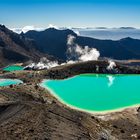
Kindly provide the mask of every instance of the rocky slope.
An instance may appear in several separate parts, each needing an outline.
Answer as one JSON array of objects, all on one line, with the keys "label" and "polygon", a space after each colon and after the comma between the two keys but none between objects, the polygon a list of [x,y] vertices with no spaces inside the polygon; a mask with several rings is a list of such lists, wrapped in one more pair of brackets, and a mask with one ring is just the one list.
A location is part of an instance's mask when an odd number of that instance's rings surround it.
[{"label": "rocky slope", "polygon": [[0,88],[1,101],[0,104],[0,134],[1,140],[20,140],[18,139],[25,140],[25,139],[32,140],[80,140],[78,139],[85,140],[125,140],[123,139],[131,140],[140,139],[140,129],[139,112],[137,108],[129,109],[124,110],[120,112],[110,113],[102,115],[94,114],[89,114],[71,109],[64,105],[63,105],[54,98],[45,90],[41,88],[36,88],[35,84],[29,85],[23,85],[16,86],[9,88]]},{"label": "rocky slope", "polygon": [[36,44],[35,43],[33,40],[29,39],[26,38],[21,35],[15,33],[10,30],[3,25],[0,25],[0,66],[6,65],[11,63],[15,63],[22,62],[22,63],[30,60],[37,61],[38,59],[38,62],[40,58],[44,56],[49,57],[47,54],[43,54],[39,52],[39,51],[35,49]]},{"label": "rocky slope", "polygon": [[[80,140],[126,140],[124,139],[131,140],[140,139],[140,112],[138,107],[133,108],[129,108],[118,112],[103,114],[90,114],[72,109],[62,104],[55,98],[45,89],[41,88],[38,84],[42,79],[53,78],[64,78],[72,76],[78,74],[83,73],[94,72],[97,65],[100,67],[98,73],[104,71],[106,66],[109,63],[102,61],[101,62],[95,61],[89,61],[91,62],[86,62],[53,68],[49,71],[45,70],[41,71],[24,71],[8,73],[0,75],[2,77],[23,79],[24,83],[19,85],[1,88],[0,89],[0,138],[3,140],[20,140],[18,139],[25,140],[25,139],[30,140]],[[136,68],[128,67],[118,63],[116,70],[119,70],[121,72],[138,73],[140,72],[140,68]],[[114,71],[108,71],[109,74]]]}]

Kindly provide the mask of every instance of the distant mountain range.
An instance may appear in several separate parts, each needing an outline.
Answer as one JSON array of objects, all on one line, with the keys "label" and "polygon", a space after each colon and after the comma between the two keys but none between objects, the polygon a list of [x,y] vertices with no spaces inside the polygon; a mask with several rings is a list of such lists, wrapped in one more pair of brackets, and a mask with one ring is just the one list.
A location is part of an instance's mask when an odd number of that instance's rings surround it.
[{"label": "distant mountain range", "polygon": [[25,62],[31,60],[35,61],[39,61],[40,58],[46,56],[44,57],[52,58],[52,55],[53,56],[58,59],[65,60],[67,59],[66,55],[67,47],[67,41],[68,35],[72,35],[76,37],[75,43],[79,44],[81,46],[88,46],[91,48],[96,48],[99,52],[100,50],[101,57],[107,57],[117,59],[140,59],[140,40],[136,39],[128,38],[130,37],[126,38],[116,41],[108,40],[102,40],[85,37],[77,36],[77,34],[71,30],[68,29],[64,30],[59,30],[52,28],[47,29],[43,31],[27,31],[29,32],[19,34],[15,33],[4,26],[0,24],[0,64],[1,66],[6,64],[18,62]]},{"label": "distant mountain range", "polygon": [[68,58],[66,58],[67,42],[67,36],[70,34],[76,37],[75,43],[79,44],[81,46],[88,46],[91,48],[96,48],[99,52],[100,50],[101,57],[107,57],[115,59],[140,59],[140,40],[136,39],[128,38],[130,37],[126,38],[116,41],[108,40],[102,40],[79,36],[71,30],[57,30],[52,28],[42,31],[29,31],[23,35],[26,37],[32,39],[36,42],[37,48],[40,51],[44,53],[44,52],[64,60]]},{"label": "distant mountain range", "polygon": [[[56,27],[54,26],[55,29],[64,30],[69,29],[75,31],[76,30],[80,31],[81,30],[97,30],[95,29],[100,30],[106,30],[115,29],[113,30],[117,29],[115,30],[120,29],[123,30],[121,29],[132,30],[137,29],[139,28],[129,27],[114,27],[110,28],[106,27],[82,27],[84,28],[80,27]],[[26,26],[22,28],[11,28],[11,30],[19,34],[22,32],[24,32],[24,33],[28,31],[34,30],[38,31],[42,31],[46,29],[44,28],[37,28],[33,26]],[[53,28],[53,24],[52,27],[50,26],[52,28]],[[48,26],[47,30],[49,28]]]}]

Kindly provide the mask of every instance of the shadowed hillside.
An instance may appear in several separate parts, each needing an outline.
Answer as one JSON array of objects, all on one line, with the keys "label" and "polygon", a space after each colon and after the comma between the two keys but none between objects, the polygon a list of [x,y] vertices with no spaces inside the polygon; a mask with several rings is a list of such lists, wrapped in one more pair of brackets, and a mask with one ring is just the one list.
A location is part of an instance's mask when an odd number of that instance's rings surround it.
[{"label": "shadowed hillside", "polygon": [[[3,25],[0,25],[0,66],[2,66],[7,64],[21,62],[25,62],[29,60],[37,61],[38,60],[43,56],[44,56],[43,54],[36,50],[36,45],[34,41],[26,38],[21,35],[15,33],[7,28]],[[49,55],[45,55],[46,57]]]},{"label": "shadowed hillside", "polygon": [[37,49],[41,51],[42,52],[46,52],[49,54],[64,60],[66,60],[67,42],[68,35],[70,35],[70,34],[76,37],[75,42],[81,46],[88,46],[91,48],[96,48],[99,52],[100,50],[101,57],[107,57],[117,59],[122,59],[120,60],[127,59],[140,59],[140,40],[136,39],[128,38],[130,37],[126,38],[116,41],[108,40],[103,40],[95,39],[87,37],[77,36],[73,31],[69,30],[57,30],[53,28],[49,29],[44,30],[46,31],[29,31],[23,35],[26,37],[32,39],[36,42],[37,46]]}]

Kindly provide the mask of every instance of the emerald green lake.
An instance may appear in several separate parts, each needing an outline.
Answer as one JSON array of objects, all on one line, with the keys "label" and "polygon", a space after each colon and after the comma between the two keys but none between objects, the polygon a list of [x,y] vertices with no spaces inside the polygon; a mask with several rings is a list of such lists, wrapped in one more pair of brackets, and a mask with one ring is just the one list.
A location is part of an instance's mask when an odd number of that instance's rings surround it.
[{"label": "emerald green lake", "polygon": [[12,85],[23,83],[21,80],[17,80],[16,78],[16,80],[8,79],[0,79],[0,87]]},{"label": "emerald green lake", "polygon": [[24,69],[24,67],[15,65],[11,65],[11,66],[6,67],[2,70],[11,72],[14,71],[19,71]]},{"label": "emerald green lake", "polygon": [[140,104],[140,75],[105,75],[107,74],[100,75],[90,74],[86,74],[84,75],[79,75],[75,77],[63,80],[44,80],[41,84],[41,86],[46,88],[56,97],[65,104],[78,109],[87,111],[92,112],[99,112],[116,110]]}]

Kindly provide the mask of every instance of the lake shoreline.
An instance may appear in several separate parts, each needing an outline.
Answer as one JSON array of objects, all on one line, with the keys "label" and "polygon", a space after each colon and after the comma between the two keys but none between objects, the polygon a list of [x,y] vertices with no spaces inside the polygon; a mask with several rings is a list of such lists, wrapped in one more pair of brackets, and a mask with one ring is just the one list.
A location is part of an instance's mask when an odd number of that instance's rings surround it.
[{"label": "lake shoreline", "polygon": [[[57,98],[55,99],[59,101],[57,102],[60,102],[64,105],[72,109],[73,109],[87,113],[89,113],[93,115],[104,115],[117,112],[121,112],[128,109],[138,108],[140,105],[140,103],[138,104],[129,105],[124,107],[119,107],[121,108],[114,109],[103,111],[93,111],[85,109],[81,109],[72,105],[70,105],[70,104],[66,102],[53,91],[54,90],[48,87],[49,86],[43,85],[47,82],[51,80],[47,79],[45,81],[45,79],[38,85],[44,88],[55,98]],[[74,77],[67,78],[70,79],[74,78],[77,76],[72,76]],[[63,79],[60,79],[56,81],[60,81]],[[83,75],[88,75],[86,74],[80,74]],[[66,78],[65,80],[67,80]]]}]

